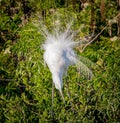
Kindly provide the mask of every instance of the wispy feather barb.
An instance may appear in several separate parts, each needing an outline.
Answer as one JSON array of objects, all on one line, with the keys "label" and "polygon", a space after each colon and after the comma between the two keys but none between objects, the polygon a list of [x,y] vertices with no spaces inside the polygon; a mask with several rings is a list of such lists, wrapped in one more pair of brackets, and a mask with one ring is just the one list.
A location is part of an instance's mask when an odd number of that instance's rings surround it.
[{"label": "wispy feather barb", "polygon": [[70,30],[70,24],[67,29],[65,31],[61,31],[57,29],[55,32],[48,32],[45,27],[43,34],[45,38],[45,43],[43,45],[44,51],[45,49],[44,56],[44,60],[47,64],[52,74],[52,78],[56,88],[60,91],[61,95],[62,93],[63,82],[62,78],[63,76],[67,71],[68,67],[71,65],[77,65],[78,68],[80,68],[80,73],[84,75],[87,75],[87,78],[92,78],[93,74],[92,71],[81,61],[86,61],[88,62],[90,60],[87,60],[81,56],[79,57],[75,54],[74,49],[78,43],[79,42],[74,42],[73,37],[74,37]]}]

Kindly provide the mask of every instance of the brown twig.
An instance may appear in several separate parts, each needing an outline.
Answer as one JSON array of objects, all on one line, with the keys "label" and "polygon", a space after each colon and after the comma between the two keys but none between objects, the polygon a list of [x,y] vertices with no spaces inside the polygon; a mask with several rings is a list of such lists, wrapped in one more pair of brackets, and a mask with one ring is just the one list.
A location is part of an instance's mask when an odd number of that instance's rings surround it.
[{"label": "brown twig", "polygon": [[[107,28],[108,24],[99,32],[101,33],[99,33],[94,37],[96,38],[94,38],[88,43],[83,47],[81,52],[83,52],[88,45],[89,45],[99,37],[103,31]],[[120,13],[114,17],[115,18],[119,17],[120,15]]]},{"label": "brown twig", "polygon": [[6,82],[15,81],[12,79],[0,79],[0,82],[4,82],[2,81]]},{"label": "brown twig", "polygon": [[94,38],[88,43],[84,46],[81,52],[83,52],[88,45],[89,45],[100,36],[102,32],[106,29],[107,25],[99,32],[101,33],[99,33],[94,37],[96,38]]}]

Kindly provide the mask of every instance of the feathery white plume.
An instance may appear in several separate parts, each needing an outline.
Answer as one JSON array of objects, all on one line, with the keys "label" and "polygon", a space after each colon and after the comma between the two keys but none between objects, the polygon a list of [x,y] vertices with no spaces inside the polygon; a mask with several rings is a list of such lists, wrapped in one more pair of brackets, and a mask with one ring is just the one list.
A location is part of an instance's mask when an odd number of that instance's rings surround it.
[{"label": "feathery white plume", "polygon": [[73,37],[73,36],[70,31],[70,25],[66,30],[62,32],[57,30],[53,33],[48,32],[45,28],[44,32],[45,42],[43,45],[44,51],[45,49],[44,56],[44,60],[47,64],[52,74],[53,83],[55,84],[56,89],[58,89],[63,97],[62,91],[63,83],[63,79],[62,81],[63,76],[67,71],[67,70],[70,65],[74,65],[74,64],[78,65],[81,69],[80,69],[83,74],[87,74],[90,79],[93,75],[92,71],[81,61],[79,61],[79,60],[75,53],[73,48],[80,43],[76,42],[74,42]]},{"label": "feathery white plume", "polygon": [[75,45],[75,42],[73,41],[73,37],[74,36],[70,35],[69,29],[65,30],[67,31],[61,32],[55,32],[55,34],[52,34],[47,32],[46,35],[46,40],[44,44],[43,45],[44,51],[45,49],[44,55],[44,59],[48,66],[52,74],[52,78],[56,88],[57,89],[62,93],[63,82],[62,78],[65,73],[66,73],[69,66],[77,63],[77,59],[76,54],[75,54],[73,49]]}]

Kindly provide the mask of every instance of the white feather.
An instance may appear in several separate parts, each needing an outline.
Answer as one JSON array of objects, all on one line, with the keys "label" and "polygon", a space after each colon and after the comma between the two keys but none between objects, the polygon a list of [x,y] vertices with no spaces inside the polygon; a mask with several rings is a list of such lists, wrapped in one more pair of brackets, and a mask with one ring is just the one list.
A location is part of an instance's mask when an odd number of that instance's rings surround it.
[{"label": "white feather", "polygon": [[46,40],[44,44],[43,45],[44,51],[45,49],[44,55],[44,59],[48,66],[52,74],[52,78],[56,88],[57,89],[61,92],[62,92],[63,82],[62,78],[65,73],[66,73],[69,66],[75,64],[77,61],[77,59],[73,49],[75,45],[75,42],[73,40],[73,36],[69,34],[68,28],[65,32],[61,33],[62,32],[57,32],[54,34],[49,33],[47,32],[46,36]]},{"label": "white feather", "polygon": [[74,42],[73,38],[73,34],[70,34],[70,25],[65,31],[61,32],[57,30],[53,33],[48,32],[46,28],[44,29],[43,34],[46,39],[44,44],[43,45],[44,51],[45,49],[44,56],[44,60],[47,64],[52,74],[53,83],[55,84],[56,89],[58,89],[63,97],[62,91],[63,83],[63,79],[62,81],[63,75],[67,73],[67,70],[70,65],[72,65],[76,64],[80,71],[86,78],[90,79],[94,76],[92,72],[84,63],[93,63],[91,62],[85,58],[81,56],[77,57],[74,51],[74,47],[75,47],[81,44],[78,42]]}]

